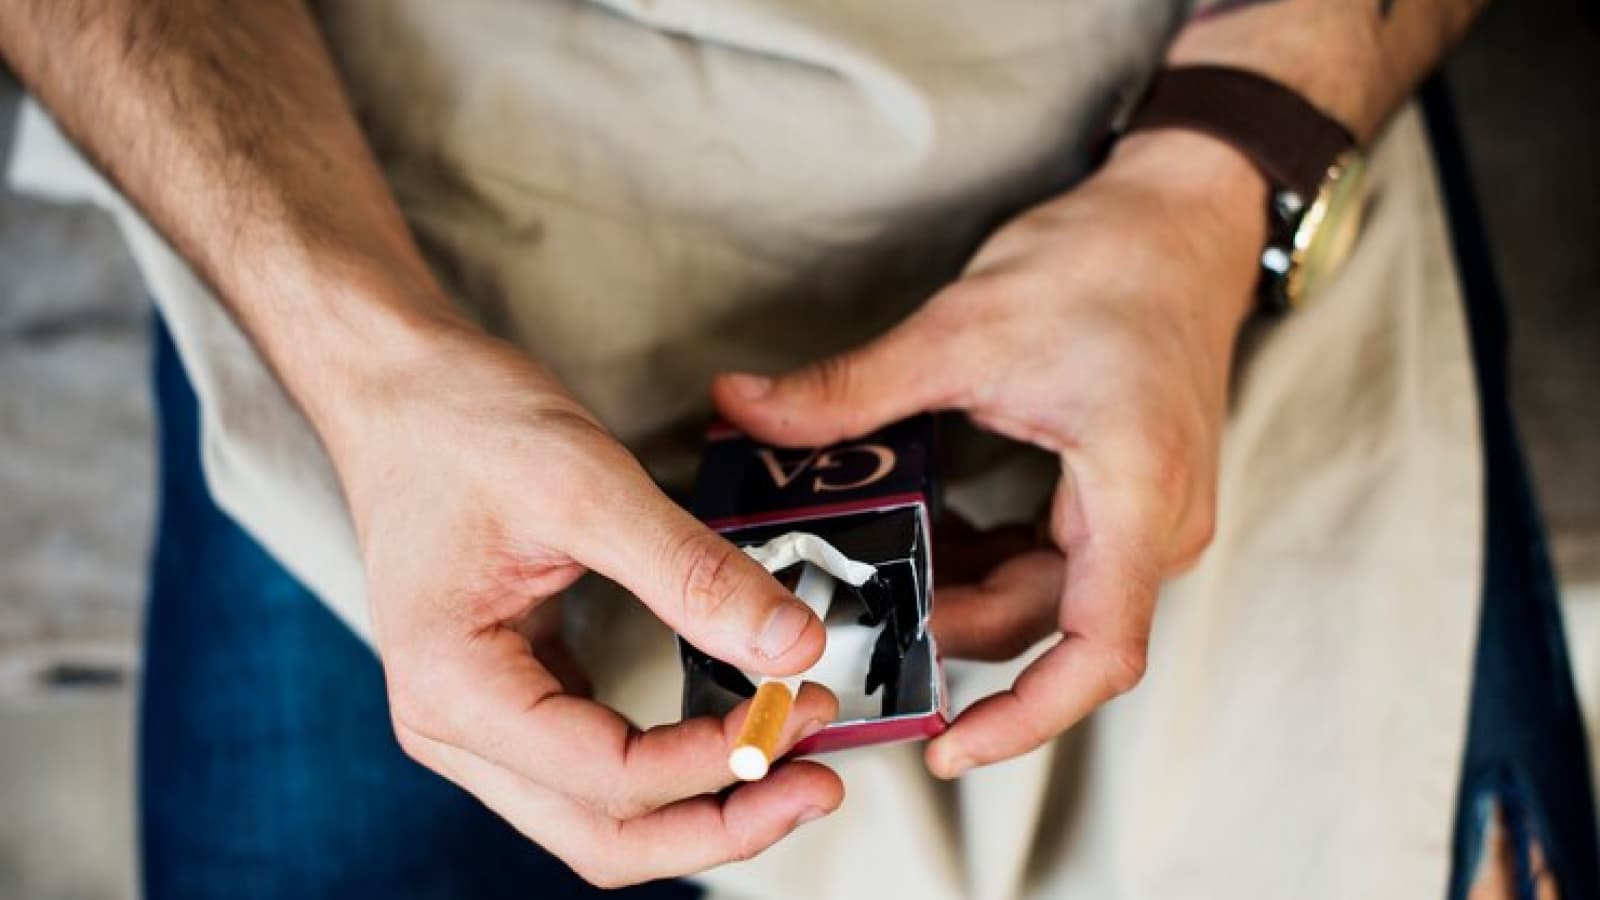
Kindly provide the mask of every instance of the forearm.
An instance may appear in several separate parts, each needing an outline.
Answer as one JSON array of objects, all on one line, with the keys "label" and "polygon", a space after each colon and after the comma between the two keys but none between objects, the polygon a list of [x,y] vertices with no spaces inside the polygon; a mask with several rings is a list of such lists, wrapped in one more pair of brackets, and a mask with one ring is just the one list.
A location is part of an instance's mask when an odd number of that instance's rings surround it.
[{"label": "forearm", "polygon": [[397,362],[395,355],[418,351],[413,336],[450,317],[355,122],[321,37],[301,0],[166,0],[12,0],[0,6],[0,50],[65,129],[213,287],[313,419],[323,418],[329,386],[356,372]]},{"label": "forearm", "polygon": [[1291,87],[1351,130],[1359,141],[1368,141],[1391,113],[1464,34],[1487,0],[1225,0],[1204,4],[1170,50],[1169,65],[1212,64],[1248,69]]},{"label": "forearm", "polygon": [[[1369,140],[1405,97],[1465,31],[1485,0],[1223,0],[1203,5],[1170,49],[1168,65],[1217,64],[1252,71],[1290,87],[1349,129],[1362,144]],[[1265,237],[1266,179],[1250,160],[1220,139],[1187,129],[1138,131],[1121,141],[1105,172],[1117,178],[1126,173],[1180,199],[1195,225],[1194,243],[1234,272],[1255,273]],[[1209,308],[1222,315],[1225,331],[1231,335],[1253,307],[1253,298],[1246,292],[1211,293]]]}]

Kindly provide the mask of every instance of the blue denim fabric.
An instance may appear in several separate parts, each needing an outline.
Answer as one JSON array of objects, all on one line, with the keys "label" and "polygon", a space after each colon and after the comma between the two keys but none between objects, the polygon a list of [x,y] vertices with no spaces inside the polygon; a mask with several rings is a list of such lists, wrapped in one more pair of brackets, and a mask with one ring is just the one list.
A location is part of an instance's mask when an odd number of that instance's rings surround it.
[{"label": "blue denim fabric", "polygon": [[[1542,531],[1515,435],[1506,428],[1486,436],[1489,544],[1468,729],[1458,804],[1450,898],[1465,898],[1481,860],[1487,823],[1498,805],[1511,843],[1518,899],[1533,900],[1535,875],[1528,848],[1537,842],[1564,898],[1600,898],[1594,799],[1583,722],[1574,692],[1558,601]],[[1501,416],[1489,409],[1493,396],[1485,391],[1485,419]]]},{"label": "blue denim fabric", "polygon": [[1483,595],[1466,745],[1458,799],[1450,898],[1464,898],[1480,862],[1486,821],[1497,804],[1502,809],[1513,850],[1517,896],[1531,900],[1535,882],[1527,847],[1536,841],[1542,849],[1563,898],[1600,898],[1600,842],[1586,736],[1573,684],[1557,592],[1543,528],[1516,431],[1508,393],[1508,322],[1456,125],[1452,101],[1442,82],[1435,79],[1424,88],[1422,100],[1449,217],[1453,249],[1465,296],[1479,396],[1485,461],[1486,545]]},{"label": "blue denim fabric", "polygon": [[[405,758],[392,736],[380,665],[371,651],[216,507],[208,495],[200,470],[196,402],[165,330],[157,328],[155,374],[161,433],[160,523],[152,567],[138,752],[143,884],[149,900],[352,898],[576,898],[600,894],[453,785]],[[695,897],[696,888],[665,882],[620,894],[645,900]]]}]

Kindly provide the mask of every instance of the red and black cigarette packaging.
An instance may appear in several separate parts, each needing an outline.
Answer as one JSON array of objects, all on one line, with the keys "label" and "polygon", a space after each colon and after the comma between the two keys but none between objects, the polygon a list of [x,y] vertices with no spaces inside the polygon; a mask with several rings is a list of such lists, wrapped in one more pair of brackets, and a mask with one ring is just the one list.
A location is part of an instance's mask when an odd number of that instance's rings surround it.
[{"label": "red and black cigarette packaging", "polygon": [[[841,698],[841,718],[799,744],[796,755],[935,736],[947,727],[947,694],[936,644],[928,627],[932,601],[931,521],[935,518],[934,420],[924,415],[901,421],[864,437],[821,448],[780,448],[763,444],[722,423],[711,426],[691,506],[692,512],[739,547],[758,546],[793,530],[817,535],[851,559],[875,565],[878,573],[859,588],[841,583],[825,623],[833,635],[836,628],[869,628],[870,658],[859,661],[866,678],[834,690]],[[722,715],[753,694],[756,687],[745,674],[681,640],[685,716]]]}]

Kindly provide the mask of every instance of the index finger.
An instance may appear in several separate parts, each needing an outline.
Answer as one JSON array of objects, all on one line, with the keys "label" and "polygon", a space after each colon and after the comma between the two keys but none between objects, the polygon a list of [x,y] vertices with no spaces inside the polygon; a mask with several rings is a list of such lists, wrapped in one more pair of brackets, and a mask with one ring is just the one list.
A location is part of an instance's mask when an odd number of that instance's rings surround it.
[{"label": "index finger", "polygon": [[557,793],[531,783],[512,772],[451,747],[423,742],[423,753],[433,756],[440,773],[481,799],[485,805],[597,887],[617,887],[653,879],[688,875],[727,862],[751,858],[802,824],[837,809],[843,797],[843,784],[835,773],[815,763],[798,762],[782,766],[762,782],[743,785],[725,794],[684,799],[633,820],[618,821],[583,807]]},{"label": "index finger", "polygon": [[1151,621],[1162,568],[1157,552],[1165,531],[1157,504],[1132,492],[1119,497],[1090,531],[1080,530],[1066,546],[1066,577],[1059,616],[1063,638],[1022,671],[1011,688],[983,699],[960,714],[948,730],[929,744],[925,755],[928,768],[939,777],[956,778],[974,766],[997,762],[1032,751],[1078,722],[1100,705],[1133,688],[1143,677]]},{"label": "index finger", "polygon": [[570,513],[565,522],[564,550],[589,569],[612,580],[631,592],[668,626],[704,652],[747,671],[768,675],[795,675],[813,665],[823,651],[826,634],[820,619],[763,567],[666,496],[631,459],[608,472],[610,490]]},{"label": "index finger", "polygon": [[[430,666],[429,696],[447,699],[446,703],[405,700],[415,694],[397,691],[395,715],[401,726],[427,739],[465,751],[615,819],[627,820],[680,799],[721,790],[735,780],[726,763],[747,703],[723,718],[703,717],[641,731],[616,712],[600,703],[563,693],[557,680],[532,657],[522,637],[506,626],[489,631]],[[804,685],[797,696],[782,745],[790,746],[806,732],[831,721],[838,708],[833,696],[817,685]]]}]

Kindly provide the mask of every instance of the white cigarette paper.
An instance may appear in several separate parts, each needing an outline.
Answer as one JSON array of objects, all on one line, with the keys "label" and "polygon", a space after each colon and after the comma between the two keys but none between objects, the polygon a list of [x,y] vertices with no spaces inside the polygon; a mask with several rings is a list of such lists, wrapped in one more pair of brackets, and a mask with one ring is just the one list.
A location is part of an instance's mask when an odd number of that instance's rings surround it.
[{"label": "white cigarette paper", "polygon": [[[745,547],[744,552],[770,572],[777,572],[801,562],[808,562],[840,581],[859,587],[875,575],[876,567],[870,564],[851,560],[821,537],[810,533],[797,531],[783,534],[758,547]],[[818,612],[819,616],[825,615],[826,609]]]},{"label": "white cigarette paper", "polygon": [[[846,661],[848,670],[833,677],[854,677],[854,670],[866,663],[846,660],[844,654],[832,653],[834,641],[830,635],[829,646],[815,666],[799,675],[776,678],[746,674],[758,687],[748,715],[728,762],[735,776],[748,782],[762,779],[767,773],[780,735],[802,680],[831,684],[818,677],[828,673],[819,670],[837,668],[840,661]],[[794,593],[822,620],[826,620],[838,580],[859,587],[877,572],[874,566],[849,559],[821,537],[805,532],[788,532],[759,547],[745,547],[745,552],[773,573],[800,563],[802,567]],[[852,647],[840,648],[859,656],[870,653],[870,642],[846,641]],[[835,666],[823,666],[832,656]],[[875,638],[867,629],[855,629]],[[866,672],[859,673],[864,684]]]}]

